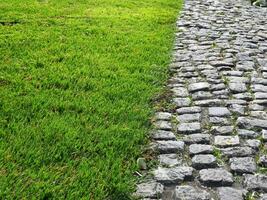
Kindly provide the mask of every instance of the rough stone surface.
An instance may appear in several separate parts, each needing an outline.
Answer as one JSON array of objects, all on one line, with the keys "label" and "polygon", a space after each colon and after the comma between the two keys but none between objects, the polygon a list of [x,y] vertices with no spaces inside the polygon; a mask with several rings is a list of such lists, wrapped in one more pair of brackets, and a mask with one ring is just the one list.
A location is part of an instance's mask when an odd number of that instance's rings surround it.
[{"label": "rough stone surface", "polygon": [[157,130],[156,132],[155,130],[152,134],[152,138],[156,140],[175,140],[176,138],[173,132],[169,131]]},{"label": "rough stone surface", "polygon": [[242,200],[244,199],[247,192],[246,190],[234,189],[236,188],[230,187],[221,187],[217,189],[218,193],[219,200]]},{"label": "rough stone surface", "polygon": [[189,153],[190,155],[201,154],[208,154],[213,152],[214,148],[212,145],[198,144],[193,144],[189,146]]},{"label": "rough stone surface", "polygon": [[210,195],[207,191],[194,187],[188,185],[185,185],[181,186],[177,186],[175,189],[175,200],[209,200],[211,199]]},{"label": "rough stone surface", "polygon": [[199,171],[200,181],[205,184],[211,186],[228,186],[233,184],[233,175],[229,172],[223,169],[219,169],[218,168],[214,169],[203,169]]},{"label": "rough stone surface", "polygon": [[185,133],[190,134],[198,132],[201,130],[201,126],[199,122],[193,122],[191,123],[183,123],[179,124],[177,129],[178,133]]},{"label": "rough stone surface", "polygon": [[182,141],[172,141],[168,140],[170,141],[159,141],[155,142],[154,146],[157,152],[158,150],[161,153],[173,153],[180,152],[184,150],[184,142]]},{"label": "rough stone surface", "polygon": [[188,179],[192,178],[193,170],[193,168],[189,167],[182,167],[164,168],[160,167],[154,171],[155,179],[163,184],[176,184],[186,179]]},{"label": "rough stone surface", "polygon": [[215,136],[215,139],[214,144],[219,147],[224,147],[235,146],[239,145],[240,141],[239,143],[239,137],[237,136]]},{"label": "rough stone surface", "polygon": [[209,115],[212,116],[220,116],[218,117],[229,116],[231,114],[229,110],[227,108],[223,107],[210,107],[209,110]]},{"label": "rough stone surface", "polygon": [[262,191],[267,192],[267,176],[259,174],[256,175],[246,174],[244,176],[244,184],[247,189],[250,190]]},{"label": "rough stone surface", "polygon": [[230,167],[232,171],[239,173],[251,173],[255,172],[257,168],[256,169],[256,164],[254,158],[250,157],[244,157],[240,158],[230,158]]},{"label": "rough stone surface", "polygon": [[208,154],[206,155],[195,155],[192,159],[192,166],[197,169],[210,168],[215,167],[217,166],[216,159],[213,155]]},{"label": "rough stone surface", "polygon": [[157,181],[148,181],[150,182],[142,183],[137,185],[137,190],[135,194],[135,196],[146,198],[160,198],[163,192],[164,188],[164,186],[160,183],[155,182]]},{"label": "rough stone surface", "polygon": [[158,159],[161,165],[165,165],[169,167],[174,167],[172,166],[180,165],[182,164],[182,160],[180,158],[178,161],[178,157],[177,154],[162,154],[160,155],[159,155]]}]

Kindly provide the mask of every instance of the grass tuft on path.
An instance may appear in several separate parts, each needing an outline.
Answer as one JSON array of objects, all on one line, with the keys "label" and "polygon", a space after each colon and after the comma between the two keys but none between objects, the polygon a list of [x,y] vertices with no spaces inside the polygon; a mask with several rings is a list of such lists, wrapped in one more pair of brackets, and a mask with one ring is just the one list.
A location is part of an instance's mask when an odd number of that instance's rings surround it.
[{"label": "grass tuft on path", "polygon": [[133,173],[136,169],[135,162],[147,140],[146,134],[150,127],[149,120],[153,112],[151,100],[160,90],[167,76],[167,66],[170,60],[170,53],[174,37],[175,21],[182,4],[180,0],[14,0],[1,0],[0,5],[0,167],[0,199],[7,199],[117,199],[129,199],[135,187],[135,179]]}]

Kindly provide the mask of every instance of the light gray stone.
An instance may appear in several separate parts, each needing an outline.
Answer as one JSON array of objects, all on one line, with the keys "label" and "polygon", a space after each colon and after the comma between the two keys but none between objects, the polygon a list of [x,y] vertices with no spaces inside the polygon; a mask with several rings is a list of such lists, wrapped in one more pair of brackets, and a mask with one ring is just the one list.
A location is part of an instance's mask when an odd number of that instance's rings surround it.
[{"label": "light gray stone", "polygon": [[169,140],[167,141],[156,141],[153,145],[153,146],[155,150],[160,152],[161,153],[175,153],[180,152],[184,150],[184,142],[182,141],[173,141]]},{"label": "light gray stone", "polygon": [[178,158],[177,154],[162,154],[158,156],[158,159],[161,165],[165,165],[169,167],[172,167],[177,165],[181,165],[182,163],[182,159],[177,160],[179,159]]},{"label": "light gray stone", "polygon": [[158,140],[175,140],[176,138],[173,132],[169,131],[159,130],[155,130],[157,131],[153,131],[152,136],[153,139]]},{"label": "light gray stone", "polygon": [[189,153],[190,155],[201,154],[208,154],[213,152],[214,151],[214,147],[212,145],[198,144],[191,144],[189,147]]},{"label": "light gray stone", "polygon": [[221,187],[217,189],[219,200],[244,200],[245,197],[247,193],[247,191],[245,190],[238,189],[230,187]]},{"label": "light gray stone", "polygon": [[194,122],[190,123],[181,123],[179,124],[177,129],[178,133],[189,134],[195,133],[201,131],[201,126],[199,122]]},{"label": "light gray stone", "polygon": [[239,173],[252,173],[256,171],[257,167],[256,168],[256,163],[254,159],[255,158],[249,157],[242,157],[240,158],[230,158],[229,163],[230,161],[230,167],[232,171]]},{"label": "light gray stone", "polygon": [[210,84],[207,82],[200,82],[196,83],[193,83],[188,86],[188,90],[191,92],[194,92],[202,90],[203,91],[208,90],[210,88]]},{"label": "light gray stone", "polygon": [[239,137],[237,136],[215,136],[214,144],[219,147],[225,147],[236,146],[240,144]]},{"label": "light gray stone", "polygon": [[202,155],[197,155],[193,156],[192,161],[192,166],[197,169],[210,168],[216,167],[217,166],[216,159],[213,155],[209,154],[200,154]]},{"label": "light gray stone", "polygon": [[254,118],[243,117],[239,117],[237,120],[237,125],[242,128],[248,129],[255,128],[263,128],[267,129],[267,120],[263,120]]},{"label": "light gray stone", "polygon": [[175,189],[175,200],[209,200],[211,199],[210,194],[206,191],[202,189],[187,185],[183,185],[181,186],[177,186]]},{"label": "light gray stone", "polygon": [[234,127],[232,126],[213,126],[211,130],[212,133],[218,135],[229,135],[233,133],[234,129]]},{"label": "light gray stone", "polygon": [[239,93],[247,91],[247,88],[245,83],[234,82],[230,82],[229,85],[229,89],[234,93]]},{"label": "light gray stone", "polygon": [[155,114],[156,121],[157,120],[168,120],[166,121],[171,120],[172,114],[167,112],[159,112]]},{"label": "light gray stone", "polygon": [[267,192],[267,176],[265,175],[257,174],[255,175],[247,174],[242,175],[244,176],[244,185],[247,189],[251,191],[251,190],[262,191]]},{"label": "light gray stone", "polygon": [[158,129],[163,130],[167,130],[168,131],[172,129],[172,127],[171,122],[167,121],[163,121],[159,120],[161,121],[156,121],[155,123],[155,127]]},{"label": "light gray stone", "polygon": [[199,121],[200,119],[200,114],[198,113],[195,113],[191,114],[185,114],[179,115],[178,114],[177,119],[180,123],[183,122],[190,122]]},{"label": "light gray stone", "polygon": [[251,130],[241,129],[237,129],[237,132],[240,137],[245,138],[255,138],[259,136],[260,134],[261,133],[257,132]]},{"label": "light gray stone", "polygon": [[179,183],[184,180],[192,178],[193,174],[193,168],[189,167],[179,167],[167,168],[157,167],[159,168],[154,171],[155,178],[157,181],[163,184],[175,184]]},{"label": "light gray stone", "polygon": [[201,111],[201,107],[193,106],[191,107],[183,107],[176,110],[177,113],[180,114],[185,114],[200,113]]},{"label": "light gray stone", "polygon": [[200,181],[204,184],[210,186],[228,186],[233,184],[233,176],[231,173],[224,169],[218,168],[214,168],[216,169],[203,169],[199,171]]},{"label": "light gray stone", "polygon": [[229,110],[227,108],[223,107],[210,107],[209,110],[209,115],[212,116],[222,117],[229,116],[231,114]]},{"label": "light gray stone", "polygon": [[196,144],[194,143],[201,144],[209,144],[210,142],[210,137],[212,137],[208,134],[204,134],[196,133],[198,134],[194,134],[188,135],[184,137],[183,136],[183,141],[187,144]]},{"label": "light gray stone", "polygon": [[173,101],[177,107],[182,107],[189,106],[191,102],[189,98],[174,98]]},{"label": "light gray stone", "polygon": [[139,197],[148,198],[160,198],[162,195],[164,188],[164,187],[161,183],[157,183],[156,181],[151,180],[151,181],[144,183],[138,184],[137,186],[137,190],[135,194],[135,196]]},{"label": "light gray stone", "polygon": [[224,155],[228,157],[244,157],[253,155],[255,152],[252,148],[248,147],[227,147],[229,148],[224,148],[220,149],[223,154]]}]

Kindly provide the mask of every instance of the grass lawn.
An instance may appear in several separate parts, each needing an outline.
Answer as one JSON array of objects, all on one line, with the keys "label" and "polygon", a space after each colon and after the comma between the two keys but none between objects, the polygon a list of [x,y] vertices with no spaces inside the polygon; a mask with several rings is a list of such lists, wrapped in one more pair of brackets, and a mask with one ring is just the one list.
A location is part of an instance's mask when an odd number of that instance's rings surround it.
[{"label": "grass lawn", "polygon": [[142,147],[147,141],[147,132],[150,127],[149,119],[153,112],[152,99],[160,90],[167,76],[167,66],[170,60],[170,53],[174,37],[175,21],[182,4],[181,0],[0,0],[0,199],[112,199],[116,200],[129,199],[135,187],[135,178],[132,174],[136,168],[136,159],[140,156]]}]

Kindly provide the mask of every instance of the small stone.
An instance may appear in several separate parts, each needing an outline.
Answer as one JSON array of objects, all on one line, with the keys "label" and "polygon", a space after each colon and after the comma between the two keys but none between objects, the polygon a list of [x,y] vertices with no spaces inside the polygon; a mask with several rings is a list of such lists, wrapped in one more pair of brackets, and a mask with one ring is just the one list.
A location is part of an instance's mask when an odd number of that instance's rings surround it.
[{"label": "small stone", "polygon": [[210,145],[200,144],[191,144],[189,147],[189,153],[190,155],[201,154],[208,154],[213,152],[214,151],[214,147]]},{"label": "small stone", "polygon": [[234,129],[234,127],[232,126],[213,126],[211,130],[211,132],[217,135],[229,135],[233,133]]},{"label": "small stone", "polygon": [[256,165],[254,158],[250,157],[244,157],[240,158],[230,158],[230,167],[232,171],[234,171],[238,173],[251,173],[255,172],[257,168]]},{"label": "small stone", "polygon": [[193,156],[192,161],[192,166],[197,169],[210,168],[216,167],[217,166],[216,159],[213,155],[209,154],[205,154],[201,155],[197,155]]},{"label": "small stone", "polygon": [[177,186],[175,189],[175,200],[210,200],[211,198],[209,193],[204,190],[187,185],[183,185],[181,186]]},{"label": "small stone", "polygon": [[233,184],[233,175],[229,172],[224,169],[216,168],[214,169],[203,169],[199,171],[200,179],[201,182],[206,185],[213,186],[228,186]]},{"label": "small stone", "polygon": [[177,129],[178,133],[190,134],[198,132],[201,130],[201,126],[199,122],[194,122],[190,123],[183,123],[179,124]]},{"label": "small stone", "polygon": [[173,132],[169,131],[159,130],[157,130],[152,133],[152,138],[156,140],[175,140],[176,138]]},{"label": "small stone", "polygon": [[191,179],[193,175],[193,168],[189,167],[180,167],[166,168],[158,167],[158,169],[154,171],[155,179],[159,182],[163,184],[176,184],[187,179]]},{"label": "small stone", "polygon": [[191,92],[200,91],[200,90],[204,91],[209,89],[210,88],[210,84],[207,82],[200,82],[196,83],[193,83],[189,85],[188,90]]},{"label": "small stone", "polygon": [[247,146],[252,147],[254,149],[259,149],[260,145],[261,145],[261,141],[256,139],[248,139],[250,140],[246,140],[246,142]]},{"label": "small stone", "polygon": [[267,177],[266,175],[258,174],[255,175],[247,174],[242,175],[244,176],[244,185],[247,189],[251,191],[251,190],[262,191],[267,192]]},{"label": "small stone", "polygon": [[266,128],[267,130],[267,120],[263,120],[254,118],[240,117],[237,120],[237,124],[239,127],[248,129],[255,128]]},{"label": "small stone", "polygon": [[157,181],[148,181],[150,182],[142,183],[137,185],[137,190],[135,194],[135,196],[139,197],[148,198],[160,198],[162,195],[164,188],[164,186],[160,183],[155,182]]},{"label": "small stone", "polygon": [[177,120],[180,122],[188,122],[199,121],[200,119],[200,114],[198,113],[195,113],[191,114],[185,114],[177,116]]},{"label": "small stone", "polygon": [[174,98],[173,101],[177,107],[182,107],[189,106],[191,102],[189,98]]},{"label": "small stone", "polygon": [[229,84],[229,89],[234,93],[239,93],[244,92],[248,89],[247,88],[245,83],[231,82]]},{"label": "small stone", "polygon": [[193,107],[183,107],[176,110],[177,113],[180,114],[185,114],[200,113],[201,112],[201,108],[196,106],[191,106]]},{"label": "small stone", "polygon": [[244,157],[252,155],[255,153],[253,149],[249,147],[231,147],[227,148],[219,149],[222,151],[223,155],[227,156],[228,157]]},{"label": "small stone", "polygon": [[171,130],[172,128],[172,126],[170,122],[166,121],[157,121],[155,122],[155,126],[157,129],[166,130]]},{"label": "small stone", "polygon": [[170,114],[172,113],[162,112],[158,112],[158,114],[157,112],[155,116],[156,120],[168,120],[166,121],[170,120],[172,115]]},{"label": "small stone", "polygon": [[261,134],[259,133],[251,130],[241,129],[237,129],[237,132],[240,137],[245,138],[255,138],[259,136]]},{"label": "small stone", "polygon": [[210,117],[209,119],[210,123],[214,124],[215,125],[230,125],[231,123],[228,118],[220,117]]},{"label": "small stone", "polygon": [[183,139],[183,141],[187,144],[196,144],[194,143],[201,144],[209,144],[210,142],[210,135],[208,134],[204,134],[196,133],[198,134],[193,134],[185,136]]},{"label": "small stone", "polygon": [[176,153],[184,150],[184,142],[182,141],[156,141],[154,144],[154,146],[155,150],[159,151],[161,153]]},{"label": "small stone", "polygon": [[237,136],[215,136],[215,140],[214,142],[216,146],[222,147],[226,147],[235,146],[239,145],[240,141],[239,143],[239,137]]},{"label": "small stone", "polygon": [[172,91],[174,94],[174,96],[179,97],[188,97],[189,95],[189,94],[186,88],[179,87],[177,88],[173,88]]},{"label": "small stone", "polygon": [[218,193],[219,200],[242,200],[244,199],[247,192],[246,190],[237,189],[230,187],[221,187],[217,189]]},{"label": "small stone", "polygon": [[226,108],[224,107],[210,107],[209,110],[209,115],[211,116],[215,116],[220,117],[227,116],[231,115],[230,111]]},{"label": "small stone", "polygon": [[228,108],[234,113],[240,115],[244,115],[245,113],[245,106],[244,106],[237,104],[233,104]]}]

